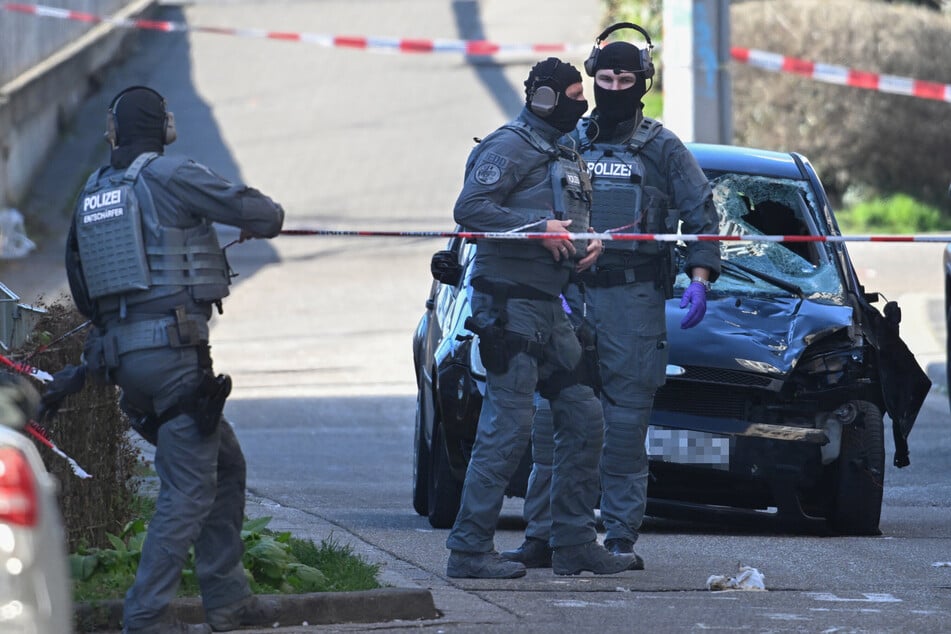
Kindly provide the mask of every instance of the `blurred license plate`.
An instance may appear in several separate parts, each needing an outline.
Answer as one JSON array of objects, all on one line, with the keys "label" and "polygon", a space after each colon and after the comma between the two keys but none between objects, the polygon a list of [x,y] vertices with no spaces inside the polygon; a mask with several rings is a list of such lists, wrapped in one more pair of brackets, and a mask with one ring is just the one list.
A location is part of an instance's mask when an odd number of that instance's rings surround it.
[{"label": "blurred license plate", "polygon": [[729,469],[730,438],[705,432],[649,426],[646,443],[648,456],[653,459],[673,463],[704,465],[725,469]]}]

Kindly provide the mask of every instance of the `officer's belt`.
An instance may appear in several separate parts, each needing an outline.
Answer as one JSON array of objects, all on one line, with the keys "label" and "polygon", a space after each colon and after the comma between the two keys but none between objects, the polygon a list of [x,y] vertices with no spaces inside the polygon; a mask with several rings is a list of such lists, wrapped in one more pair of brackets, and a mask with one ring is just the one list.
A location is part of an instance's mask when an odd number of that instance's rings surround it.
[{"label": "officer's belt", "polygon": [[659,276],[659,267],[655,262],[626,268],[592,271],[588,270],[576,274],[577,280],[589,287],[611,287],[639,282],[656,281]]},{"label": "officer's belt", "polygon": [[471,285],[476,290],[494,296],[498,295],[507,298],[551,301],[556,299],[557,296],[549,294],[528,285],[516,283],[494,282],[482,277],[471,280]]},{"label": "officer's belt", "polygon": [[207,322],[203,319],[190,318],[185,323],[197,336],[193,342],[172,342],[169,336],[169,329],[177,329],[183,325],[175,316],[140,321],[124,322],[107,326],[106,331],[106,336],[114,342],[117,356],[137,350],[173,347],[196,346],[203,342],[207,342],[209,338],[209,330]]}]

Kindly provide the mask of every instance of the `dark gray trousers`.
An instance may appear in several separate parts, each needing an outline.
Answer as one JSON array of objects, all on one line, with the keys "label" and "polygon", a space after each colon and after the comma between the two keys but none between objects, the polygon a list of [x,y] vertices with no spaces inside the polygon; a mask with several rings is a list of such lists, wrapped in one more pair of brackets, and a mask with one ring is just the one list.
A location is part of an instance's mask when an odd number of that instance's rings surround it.
[{"label": "dark gray trousers", "polygon": [[[243,545],[240,533],[244,518],[246,475],[245,460],[233,428],[224,419],[211,436],[202,437],[190,415],[179,415],[163,424],[159,429],[154,463],[160,482],[155,514],[150,522],[135,581],[125,597],[124,624],[129,631],[164,621],[169,603],[175,597],[190,547],[194,545],[196,570],[205,609],[214,609],[240,600],[251,593],[242,565]],[[131,352],[123,355],[114,376],[123,393],[123,401],[145,413],[161,412],[196,390],[201,377],[195,348],[162,348]]]}]

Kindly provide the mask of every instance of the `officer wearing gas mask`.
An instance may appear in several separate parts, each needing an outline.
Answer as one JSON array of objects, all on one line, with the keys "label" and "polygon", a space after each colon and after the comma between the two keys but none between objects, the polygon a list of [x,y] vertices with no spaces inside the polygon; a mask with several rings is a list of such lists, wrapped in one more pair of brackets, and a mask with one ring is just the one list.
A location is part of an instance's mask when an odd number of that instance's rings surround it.
[{"label": "officer wearing gas mask", "polygon": [[[124,632],[136,633],[228,631],[244,625],[273,623],[276,606],[257,599],[251,592],[242,566],[246,465],[234,430],[221,415],[231,385],[228,376],[213,374],[208,321],[229,291],[230,271],[212,223],[216,222],[241,228],[241,239],[275,237],[283,225],[284,209],[255,189],[229,182],[196,161],[163,153],[176,136],[173,116],[159,92],[144,86],[133,86],[118,93],[107,108],[107,138],[111,147],[110,163],[91,174],[77,202],[66,248],[67,275],[75,305],[95,325],[85,344],[84,363],[90,374],[121,387],[123,410],[134,414],[142,435],[156,446],[154,463],[161,485],[136,577],[124,601]],[[207,624],[191,625],[175,620],[169,612],[191,546],[194,550]]]},{"label": "officer wearing gas mask", "polygon": [[[480,336],[478,348],[487,371],[487,384],[476,438],[463,487],[460,510],[446,542],[450,552],[446,575],[458,578],[515,578],[526,574],[522,563],[502,560],[494,547],[494,535],[506,486],[528,444],[532,424],[534,391],[538,388],[551,402],[556,440],[552,451],[557,465],[551,477],[551,539],[554,550],[554,573],[568,575],[588,571],[607,575],[628,569],[634,556],[611,554],[597,542],[593,510],[598,494],[598,457],[602,439],[602,408],[591,387],[580,382],[575,371],[581,359],[581,348],[558,298],[572,271],[587,269],[600,253],[601,242],[565,239],[540,240],[479,240],[473,268],[472,316],[466,325]],[[456,222],[465,229],[481,232],[557,232],[589,230],[590,182],[577,154],[555,142],[574,128],[587,108],[580,74],[574,67],[553,57],[534,65],[526,82],[526,105],[516,119],[484,138],[468,157],[464,186],[453,209]]]},{"label": "officer wearing gas mask", "polygon": [[[632,569],[644,569],[643,559],[633,551],[646,508],[648,468],[645,440],[655,392],[664,383],[668,354],[664,299],[672,296],[673,273],[669,242],[606,241],[604,252],[592,268],[579,274],[565,293],[572,320],[589,324],[595,331],[605,428],[601,463],[601,517],[606,530],[604,544],[611,552],[633,555]],[[595,110],[570,136],[586,162],[593,186],[592,226],[599,231],[676,234],[680,221],[686,234],[716,234],[719,226],[710,185],[698,164],[678,137],[656,121],[643,116],[641,100],[654,74],[649,33],[634,23],[618,23],[601,32],[585,65],[586,74],[595,78]],[[551,561],[551,520],[548,502],[553,460],[551,410],[540,400],[533,432],[533,468],[525,501],[526,539],[519,548],[501,555],[530,567],[547,567]],[[702,320],[706,307],[706,291],[719,274],[719,245],[712,242],[690,242],[687,247],[684,271],[692,279],[679,304],[686,312],[680,328],[692,328]],[[622,40],[599,46],[606,36],[619,29],[636,29],[648,42],[644,50]]]}]

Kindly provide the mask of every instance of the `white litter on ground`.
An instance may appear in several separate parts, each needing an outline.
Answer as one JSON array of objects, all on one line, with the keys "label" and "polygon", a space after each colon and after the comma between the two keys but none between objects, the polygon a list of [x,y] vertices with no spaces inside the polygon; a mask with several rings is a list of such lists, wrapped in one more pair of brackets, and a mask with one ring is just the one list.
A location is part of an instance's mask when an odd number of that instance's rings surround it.
[{"label": "white litter on ground", "polygon": [[765,591],[765,579],[763,574],[755,568],[743,565],[738,565],[738,572],[735,576],[719,575],[711,575],[707,580],[706,584],[708,589],[713,591],[736,590]]},{"label": "white litter on ground", "polygon": [[951,567],[951,562],[934,562],[931,567]]}]

